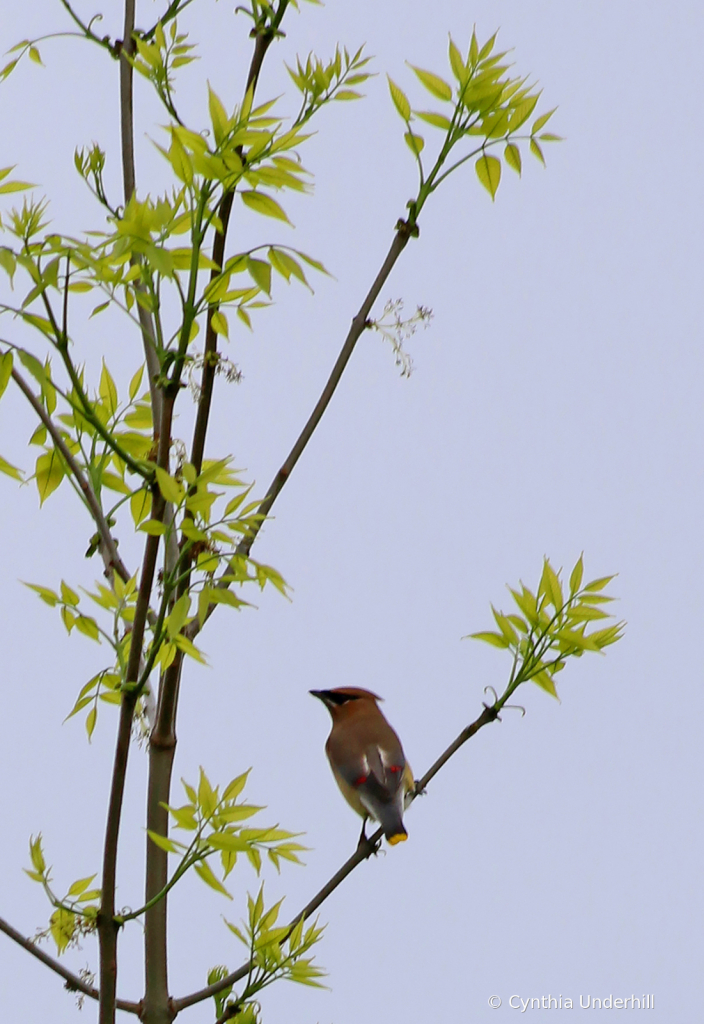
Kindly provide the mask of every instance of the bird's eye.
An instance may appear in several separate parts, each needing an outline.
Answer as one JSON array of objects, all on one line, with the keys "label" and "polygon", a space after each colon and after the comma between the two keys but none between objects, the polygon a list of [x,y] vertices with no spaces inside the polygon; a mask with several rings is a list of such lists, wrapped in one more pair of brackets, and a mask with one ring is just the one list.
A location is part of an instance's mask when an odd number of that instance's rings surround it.
[{"label": "bird's eye", "polygon": [[331,691],[326,691],[326,696],[329,701],[335,704],[340,705],[359,699],[357,695],[342,693]]}]

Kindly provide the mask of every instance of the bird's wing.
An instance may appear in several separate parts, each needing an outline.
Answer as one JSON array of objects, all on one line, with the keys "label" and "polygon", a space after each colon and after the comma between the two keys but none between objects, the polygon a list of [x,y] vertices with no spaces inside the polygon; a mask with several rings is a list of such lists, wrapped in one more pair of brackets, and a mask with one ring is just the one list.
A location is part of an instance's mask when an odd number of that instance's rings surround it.
[{"label": "bird's wing", "polygon": [[405,760],[401,751],[396,752],[396,757],[392,756],[376,744],[369,746],[366,751],[366,759],[369,769],[369,775],[366,784],[369,789],[375,791],[378,796],[393,799],[402,784],[405,765]]}]

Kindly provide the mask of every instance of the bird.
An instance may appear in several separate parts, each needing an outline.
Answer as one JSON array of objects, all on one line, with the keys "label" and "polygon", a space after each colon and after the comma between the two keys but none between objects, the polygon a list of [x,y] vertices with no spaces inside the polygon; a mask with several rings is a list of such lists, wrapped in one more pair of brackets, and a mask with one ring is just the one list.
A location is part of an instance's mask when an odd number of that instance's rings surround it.
[{"label": "bird", "polygon": [[327,707],[332,719],[332,727],[325,749],[335,779],[346,801],[363,819],[359,845],[367,841],[365,829],[367,819],[372,818],[379,823],[389,844],[394,845],[407,839],[407,831],[403,823],[403,813],[407,798],[416,788],[411,769],[406,760],[400,740],[380,710],[377,702],[383,699],[371,691],[356,687],[339,687],[331,689],[308,691]]}]

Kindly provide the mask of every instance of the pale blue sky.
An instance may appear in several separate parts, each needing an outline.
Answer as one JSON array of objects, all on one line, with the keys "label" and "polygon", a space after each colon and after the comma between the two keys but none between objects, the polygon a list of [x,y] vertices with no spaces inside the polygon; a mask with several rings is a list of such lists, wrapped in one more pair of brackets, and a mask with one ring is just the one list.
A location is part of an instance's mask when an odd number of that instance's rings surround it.
[{"label": "pale blue sky", "polygon": [[[475,21],[481,39],[501,26],[500,41],[544,87],[543,110],[560,105],[551,125],[568,140],[547,150],[547,171],[527,157],[522,181],[506,172],[494,205],[470,168],[450,179],[422,214],[420,239],[409,246],[382,297],[433,307],[433,325],[410,342],[416,372],[401,380],[388,345],[364,335],[339,391],[280,500],[257,549],[294,587],[293,603],[264,594],[257,611],[217,615],[202,638],[212,667],[187,672],[175,775],[192,779],[202,763],[213,780],[224,781],[253,765],[249,794],[271,820],[306,833],[307,865],[267,876],[267,899],[286,894],[290,917],[355,848],[359,824],[338,794],[323,754],[328,716],[306,691],[334,685],[364,685],[381,694],[418,776],[481,707],[484,685],[500,688],[510,668],[505,654],[459,638],[490,623],[490,602],[508,607],[505,583],[537,584],[544,554],[569,569],[583,549],[588,577],[617,572],[618,614],[629,622],[626,638],[604,658],[588,657],[563,673],[560,705],[533,686],[519,694],[528,714],[508,713],[465,747],[408,814],[409,841],[359,868],[321,910],[329,929],[319,949],[330,992],[278,985],[262,997],[266,1024],[352,1024],[371,1015],[384,1021],[511,1021],[510,996],[656,996],[650,1024],[688,1024],[698,1018],[702,907],[701,725],[703,370],[701,335],[702,201],[701,85],[704,15],[700,4],[519,2],[376,3],[359,0],[287,14],[286,39],[269,52],[259,95],[276,96],[288,86],[282,60],[366,42],[377,72],[364,103],[338,105],[319,117],[318,134],[300,153],[316,179],[316,196],[285,203],[297,230],[273,227],[273,236],[321,258],[336,278],[314,282],[316,295],[280,287],[276,306],[257,317],[254,333],[234,331],[231,347],[245,382],[219,389],[210,453],[232,452],[262,493],[311,409],[414,186],[414,169],[383,79],[388,71],[418,105],[428,105],[404,60],[445,74],[448,30],[463,48]],[[3,833],[0,913],[28,935],[48,917],[42,894],[24,875],[28,837],[41,829],[58,885],[97,870],[115,724],[104,712],[90,748],[79,720],[60,725],[82,684],[103,664],[103,652],[64,632],[58,618],[16,581],[90,585],[101,567],[83,559],[91,524],[75,520],[69,491],[56,493],[39,515],[36,490],[1,479],[4,631]],[[98,140],[109,150],[109,176],[118,188],[116,67],[83,43],[60,41],[41,46],[46,68],[25,64],[0,89],[4,165],[45,186],[56,223],[65,231],[100,226],[72,165],[74,147]],[[200,987],[213,963],[240,964],[241,953],[218,915],[238,920],[255,878],[242,867],[233,906],[189,880],[172,904],[174,995]],[[249,53],[245,19],[228,4],[200,0],[183,20],[202,50],[179,89],[189,118],[204,119],[206,77],[229,105],[238,98]],[[0,1008],[16,1024],[82,1019],[58,979],[1,936]],[[140,903],[145,755],[133,750],[120,870],[121,902]],[[66,23],[57,0],[36,0],[4,11],[0,47]],[[148,140],[162,119],[138,90],[138,178],[143,188],[164,186],[165,165]],[[135,341],[93,323],[83,356],[95,372],[102,354],[124,381],[135,358]],[[0,405],[0,453],[24,467],[31,417],[10,389]],[[120,995],[138,997],[140,936],[136,926],[123,942]],[[90,943],[66,959],[75,969],[96,961]],[[179,1019],[202,1024],[215,1019],[204,1003]],[[262,224],[242,217],[236,243]],[[160,7],[141,1],[143,23]],[[556,1010],[569,1022],[590,1011]]]}]

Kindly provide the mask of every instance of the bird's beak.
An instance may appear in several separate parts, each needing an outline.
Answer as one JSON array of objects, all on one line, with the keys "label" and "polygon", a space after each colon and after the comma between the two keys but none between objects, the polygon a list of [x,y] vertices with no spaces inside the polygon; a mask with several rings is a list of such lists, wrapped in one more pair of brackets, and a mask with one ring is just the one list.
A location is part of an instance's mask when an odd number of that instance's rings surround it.
[{"label": "bird's beak", "polygon": [[309,692],[310,694],[324,702],[324,692],[319,690],[310,690]]}]

